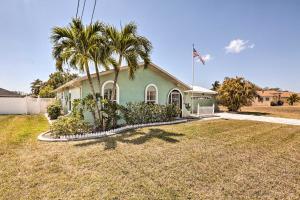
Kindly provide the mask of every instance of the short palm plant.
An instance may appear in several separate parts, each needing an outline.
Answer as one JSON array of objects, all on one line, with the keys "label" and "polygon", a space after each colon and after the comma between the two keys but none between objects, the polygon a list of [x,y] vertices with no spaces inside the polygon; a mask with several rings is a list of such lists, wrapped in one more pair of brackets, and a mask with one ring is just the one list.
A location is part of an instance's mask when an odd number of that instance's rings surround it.
[{"label": "short palm plant", "polygon": [[[97,22],[90,25],[84,26],[80,19],[76,18],[66,27],[54,27],[52,31],[51,39],[53,44],[53,56],[56,61],[56,65],[58,69],[62,69],[63,64],[69,64],[73,68],[85,72],[87,76],[94,100],[96,101],[96,93],[93,85],[89,67],[90,62],[94,60],[93,53],[99,51],[100,46],[99,44],[101,36],[101,30],[103,29],[103,25],[101,23]],[[96,104],[96,113],[100,119],[101,118],[100,111],[98,104]],[[96,120],[95,113],[92,113],[95,120]]]},{"label": "short palm plant", "polygon": [[293,107],[294,103],[295,103],[300,101],[300,97],[296,94],[291,94],[287,99],[287,100],[290,106],[291,104]]}]

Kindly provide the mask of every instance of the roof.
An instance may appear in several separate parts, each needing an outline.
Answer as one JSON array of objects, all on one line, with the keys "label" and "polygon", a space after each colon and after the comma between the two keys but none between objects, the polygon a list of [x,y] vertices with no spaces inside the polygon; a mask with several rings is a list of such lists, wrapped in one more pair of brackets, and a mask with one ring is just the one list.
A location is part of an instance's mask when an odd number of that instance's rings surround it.
[{"label": "roof", "polygon": [[258,95],[262,97],[276,97],[280,96],[282,98],[287,98],[291,95],[293,94],[297,94],[298,93],[288,91],[284,91],[268,90],[263,90],[261,91],[257,91]]},{"label": "roof", "polygon": [[[149,68],[153,67],[152,68],[162,73],[162,75],[164,75],[172,80],[183,87],[187,89],[191,89],[191,87],[178,79],[177,78],[166,71],[153,63],[150,63],[148,67]],[[56,92],[60,91],[65,88],[72,87],[76,86],[77,85],[81,82],[88,79],[87,76],[84,76],[77,78],[70,81],[65,84],[54,90]],[[103,71],[99,73],[100,75],[101,76],[109,74],[114,73],[114,70],[106,70],[108,71]],[[120,71],[127,70],[128,68],[128,66],[122,66],[120,69]],[[92,74],[91,75],[92,78],[96,78],[96,73]],[[144,64],[139,64],[139,67],[142,67],[143,65]]]},{"label": "roof", "polygon": [[21,95],[16,92],[11,91],[1,88],[0,89],[0,97],[22,97],[22,95]]},{"label": "roof", "polygon": [[190,86],[192,89],[193,87],[193,89],[185,91],[185,92],[192,93],[196,93],[211,94],[217,94],[217,92],[200,86]]}]

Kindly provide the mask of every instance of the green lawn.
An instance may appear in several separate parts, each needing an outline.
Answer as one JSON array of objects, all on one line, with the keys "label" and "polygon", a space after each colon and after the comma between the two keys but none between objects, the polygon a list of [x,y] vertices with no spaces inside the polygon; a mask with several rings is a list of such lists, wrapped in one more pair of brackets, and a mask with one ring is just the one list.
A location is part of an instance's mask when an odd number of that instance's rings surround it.
[{"label": "green lawn", "polygon": [[39,131],[44,131],[47,127],[46,120],[42,117],[9,116],[0,118],[0,125],[1,143],[7,145],[7,149],[0,149],[0,199],[277,199],[299,199],[300,191],[300,127],[247,121],[218,120],[212,121],[195,121],[183,124],[144,128],[123,135],[92,141],[61,143],[49,143],[33,141]]}]

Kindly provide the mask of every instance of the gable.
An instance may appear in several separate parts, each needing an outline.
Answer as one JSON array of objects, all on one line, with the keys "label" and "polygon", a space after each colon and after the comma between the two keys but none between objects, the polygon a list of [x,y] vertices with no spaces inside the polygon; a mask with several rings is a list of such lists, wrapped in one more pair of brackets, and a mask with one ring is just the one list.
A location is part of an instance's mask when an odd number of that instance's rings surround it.
[{"label": "gable", "polygon": [[[147,70],[151,70],[155,72],[156,72],[157,75],[162,77],[167,80],[173,83],[177,86],[182,88],[185,90],[191,89],[190,86],[179,80],[174,76],[169,73],[156,65],[152,63],[148,66]],[[87,80],[87,76],[83,76],[83,77],[78,78],[71,81],[56,89],[55,92],[57,92],[63,90],[64,88],[71,87],[69,88],[75,87],[81,85],[83,81]],[[100,75],[101,79],[105,79],[105,77],[108,77],[113,76],[114,72],[113,70],[107,70],[109,71],[104,71],[100,73]],[[127,66],[123,66],[122,68],[121,66],[120,74],[126,73],[128,72],[128,68]],[[144,70],[143,66],[141,63],[138,70]],[[96,79],[96,73],[95,73],[91,75],[93,79]],[[136,74],[136,79],[138,76],[138,74]],[[128,80],[128,75],[127,78]]]}]

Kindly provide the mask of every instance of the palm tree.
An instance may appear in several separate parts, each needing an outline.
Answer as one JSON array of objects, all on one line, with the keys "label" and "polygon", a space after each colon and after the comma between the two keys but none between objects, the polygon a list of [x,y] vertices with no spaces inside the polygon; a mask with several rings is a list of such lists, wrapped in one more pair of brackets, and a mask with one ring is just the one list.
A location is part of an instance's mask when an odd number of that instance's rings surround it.
[{"label": "palm tree", "polygon": [[113,26],[106,26],[105,31],[104,29],[103,35],[106,39],[107,46],[110,50],[116,60],[114,65],[112,65],[114,72],[114,78],[112,94],[112,100],[116,99],[116,86],[121,66],[124,60],[128,66],[129,79],[134,79],[134,75],[136,70],[137,70],[139,61],[143,61],[146,68],[150,62],[150,53],[152,49],[152,45],[150,41],[146,38],[137,34],[137,27],[135,23],[131,22],[119,30]]},{"label": "palm tree", "polygon": [[[100,48],[98,47],[101,31],[103,28],[101,23],[97,22],[90,25],[84,26],[81,20],[76,18],[66,27],[54,27],[52,31],[51,39],[53,43],[53,56],[56,61],[56,65],[58,69],[62,69],[63,64],[67,63],[73,68],[85,72],[88,78],[89,85],[91,89],[93,98],[97,102],[95,90],[92,82],[92,78],[90,72],[89,63],[93,60],[92,56],[93,52],[95,52]],[[98,104],[96,104],[96,111],[100,120],[100,110]],[[95,121],[96,119],[95,115],[94,117]]]},{"label": "palm tree", "polygon": [[[108,70],[109,70],[111,65],[115,65],[115,61],[111,56],[112,53],[108,47],[105,42],[105,40],[103,37],[99,37],[99,40],[96,48],[92,51],[91,52],[91,58],[94,64],[96,75],[98,83],[99,93],[101,96],[101,86],[100,75],[101,69]],[[103,68],[100,67],[102,66]]]},{"label": "palm tree", "polygon": [[212,90],[217,91],[220,87],[220,82],[219,81],[215,81],[212,85]]},{"label": "palm tree", "polygon": [[34,80],[31,84],[31,91],[32,95],[37,96],[38,96],[41,88],[44,84],[42,80],[38,79]]},{"label": "palm tree", "polygon": [[294,104],[295,103],[300,101],[300,98],[297,94],[293,93],[295,94],[291,94],[290,97],[287,98],[287,100],[289,104],[289,105],[293,106]]}]

